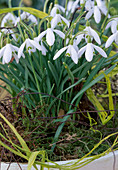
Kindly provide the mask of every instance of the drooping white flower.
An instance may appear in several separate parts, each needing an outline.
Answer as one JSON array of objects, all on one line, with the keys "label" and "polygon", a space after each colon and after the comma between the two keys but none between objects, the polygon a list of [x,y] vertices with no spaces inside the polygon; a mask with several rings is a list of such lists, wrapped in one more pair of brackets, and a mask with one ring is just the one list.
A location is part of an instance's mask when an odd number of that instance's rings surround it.
[{"label": "drooping white flower", "polygon": [[102,55],[102,56],[106,58],[107,56],[107,55],[104,50],[97,46],[91,43],[87,43],[87,45],[81,48],[78,53],[78,58],[80,58],[83,54],[85,51],[85,57],[88,62],[91,62],[93,58],[94,52],[94,48],[97,52],[98,50],[98,53]]},{"label": "drooping white flower", "polygon": [[118,17],[116,18],[112,18],[114,19],[110,21],[107,25],[105,29],[109,29],[107,28],[111,27],[111,32],[114,33],[117,31],[118,21]]},{"label": "drooping white flower", "polygon": [[31,14],[27,12],[24,12],[16,19],[15,24],[16,26],[19,21],[20,23],[20,20],[24,20],[27,19],[36,24],[38,23],[36,17]]},{"label": "drooping white flower", "polygon": [[88,35],[94,38],[94,39],[98,44],[102,44],[101,43],[99,36],[96,31],[89,26],[88,26],[83,30],[86,31],[87,31]]},{"label": "drooping white flower", "polygon": [[50,13],[50,16],[54,17],[57,13],[57,10],[59,10],[59,12],[63,12],[64,13],[65,12],[65,8],[58,4],[55,4]]},{"label": "drooping white flower", "polygon": [[3,64],[8,63],[11,61],[12,57],[13,56],[18,64],[19,60],[19,59],[17,55],[16,56],[16,52],[18,52],[19,48],[11,44],[7,44],[2,48],[0,50],[0,58],[3,57],[2,62]]},{"label": "drooping white flower", "polygon": [[65,50],[66,52],[66,56],[67,54],[70,58],[71,56],[71,58],[74,62],[76,65],[78,62],[78,55],[74,45],[69,45],[59,50],[54,57],[53,60],[56,60]]},{"label": "drooping white flower", "polygon": [[82,31],[86,31],[88,33],[78,35],[78,37],[77,35],[75,40],[77,45],[81,42],[82,38],[83,40],[84,38],[87,43],[87,36],[89,35],[92,41],[93,39],[99,44],[101,44],[101,40],[100,40],[99,36],[96,31],[89,26],[85,26],[87,27]]},{"label": "drooping white flower", "polygon": [[3,32],[6,36],[6,34],[10,34],[14,39],[16,42],[17,40],[15,33],[11,30],[13,29],[2,29],[1,32],[2,34]]},{"label": "drooping white flower", "polygon": [[[95,4],[94,7],[91,3],[91,7],[88,7],[90,8],[86,11],[88,11],[88,12],[85,17],[86,21],[87,20],[93,15],[94,15],[95,22],[98,23],[101,21],[101,16],[102,14],[107,15],[107,13],[108,11],[104,1],[100,1],[99,3],[99,0],[97,0],[97,4]],[[110,16],[111,15],[108,15],[108,19]],[[86,9],[87,9],[87,5],[86,4]]]},{"label": "drooping white flower", "polygon": [[39,51],[42,51],[42,49],[40,45],[38,44],[39,43],[34,40],[30,40],[32,39],[27,38],[24,42],[20,47],[18,53],[18,58],[19,58],[23,55],[23,51],[26,45],[26,49],[30,55],[32,53],[30,52],[35,52],[37,48]]},{"label": "drooping white flower", "polygon": [[48,28],[48,29],[39,34],[39,36],[34,39],[39,42],[39,40],[40,42],[42,38],[46,35],[46,41],[49,46],[52,46],[54,44],[55,40],[55,36],[53,32],[54,32],[60,36],[60,37],[64,39],[65,38],[65,34],[62,32],[53,28]]},{"label": "drooping white flower", "polygon": [[6,16],[2,19],[1,23],[1,27],[4,27],[7,22],[10,21],[14,24],[17,18],[16,16],[11,13],[6,14],[8,15],[4,15]]},{"label": "drooping white flower", "polygon": [[56,27],[58,23],[62,23],[63,21],[69,28],[69,24],[70,24],[68,20],[59,14],[56,14],[51,21],[51,27],[54,28]]},{"label": "drooping white flower", "polygon": [[106,42],[105,47],[106,48],[108,48],[113,42],[114,40],[115,42],[118,46],[118,31],[115,32],[115,33],[110,36]]}]

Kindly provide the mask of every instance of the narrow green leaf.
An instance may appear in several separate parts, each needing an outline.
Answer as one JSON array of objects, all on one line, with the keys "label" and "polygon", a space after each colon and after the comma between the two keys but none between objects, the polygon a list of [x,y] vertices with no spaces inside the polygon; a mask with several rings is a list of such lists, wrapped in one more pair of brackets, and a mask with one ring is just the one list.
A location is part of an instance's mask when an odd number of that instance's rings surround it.
[{"label": "narrow green leaf", "polygon": [[43,18],[47,16],[48,16],[48,14],[36,9],[28,7],[15,7],[11,8],[8,8],[0,9],[0,14],[11,12],[18,10],[22,10],[31,14],[37,17],[42,19]]},{"label": "narrow green leaf", "polygon": [[31,170],[32,167],[35,162],[37,155],[41,152],[39,151],[35,151],[37,152],[32,152],[29,158],[28,162],[28,166],[27,170]]},{"label": "narrow green leaf", "polygon": [[55,80],[55,83],[58,84],[58,74],[55,67],[54,66],[50,61],[48,61],[48,65],[51,72]]},{"label": "narrow green leaf", "polygon": [[12,124],[0,113],[0,117],[5,121],[14,133],[18,139],[23,148],[26,152],[26,154],[29,158],[30,154],[30,150],[27,145],[26,143],[16,130]]}]

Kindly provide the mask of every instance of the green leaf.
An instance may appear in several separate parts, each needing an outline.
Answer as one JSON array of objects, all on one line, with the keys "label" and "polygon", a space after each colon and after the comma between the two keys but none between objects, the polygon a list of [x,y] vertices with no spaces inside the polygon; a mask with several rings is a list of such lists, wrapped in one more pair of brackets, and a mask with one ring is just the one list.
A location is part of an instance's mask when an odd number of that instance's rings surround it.
[{"label": "green leaf", "polygon": [[48,14],[36,9],[28,7],[15,7],[11,8],[8,8],[0,9],[0,14],[11,12],[18,10],[22,10],[31,14],[37,17],[42,19],[43,18],[47,16],[48,16]]},{"label": "green leaf", "polygon": [[[96,79],[95,79],[88,84],[79,92],[77,94],[73,99],[71,103],[72,105],[76,99],[79,99],[77,98],[81,95],[89,88],[99,81],[104,77],[104,74],[99,75]],[[106,69],[105,74],[107,74],[111,72],[116,66],[117,65],[115,65],[111,66],[107,71]]]},{"label": "green leaf", "polygon": [[58,128],[55,134],[53,142],[53,147],[52,145],[51,151],[53,151],[56,145],[56,143],[54,143],[58,140],[60,133],[61,133],[66,121],[67,121],[70,116],[70,115],[67,114],[74,112],[72,111],[74,110],[69,110],[66,115],[61,121],[62,122],[63,122]]},{"label": "green leaf", "polygon": [[29,157],[31,153],[29,148],[28,147],[26,143],[16,130],[12,124],[0,113],[0,117],[5,121],[14,133],[18,139],[23,148],[26,152],[26,155]]},{"label": "green leaf", "polygon": [[41,152],[39,151],[35,151],[37,152],[32,152],[29,158],[28,162],[28,166],[27,170],[31,170],[32,167],[35,162],[37,155]]}]

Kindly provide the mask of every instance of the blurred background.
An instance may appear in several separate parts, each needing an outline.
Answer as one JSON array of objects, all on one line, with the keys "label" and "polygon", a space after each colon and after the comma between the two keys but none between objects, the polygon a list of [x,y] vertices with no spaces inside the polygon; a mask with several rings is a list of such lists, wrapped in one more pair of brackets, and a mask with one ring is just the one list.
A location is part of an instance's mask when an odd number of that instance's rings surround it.
[{"label": "blurred background", "polygon": [[[43,7],[45,0],[22,0],[25,7],[26,6],[31,7],[42,10],[43,8]],[[3,8],[8,7],[9,0],[0,0],[0,8]],[[118,0],[111,0],[111,4],[117,11],[117,15],[118,13]],[[11,0],[12,4],[13,7],[18,6],[19,6],[19,2],[20,4],[21,0]],[[66,0],[59,0],[59,2],[61,5],[65,5],[64,4]],[[54,0],[49,0],[49,3],[47,4],[50,4],[50,2],[54,2]]]},{"label": "blurred background", "polygon": [[[31,7],[42,10],[43,8],[43,6],[45,2],[45,0],[23,0],[24,7],[25,6]],[[9,0],[0,0],[0,8],[8,7]],[[19,6],[19,4],[21,0],[11,0],[12,4],[13,7],[18,6]],[[62,6],[64,4],[64,0],[59,0],[59,2]],[[49,0],[49,4],[51,2],[54,2],[54,0]]]},{"label": "blurred background", "polygon": [[[43,7],[45,0],[22,0],[24,5],[25,6],[32,7],[38,9],[43,10]],[[0,8],[3,8],[8,7],[9,0],[0,0]],[[117,10],[117,15],[118,13],[118,0],[111,0],[111,2],[110,2],[113,7]],[[19,6],[19,2],[20,4],[21,0],[11,0],[12,4],[13,7],[18,6]],[[65,5],[64,4],[66,0],[59,0],[59,2],[61,5]],[[54,2],[54,0],[49,0],[49,3],[47,4],[50,4],[50,2]]]}]

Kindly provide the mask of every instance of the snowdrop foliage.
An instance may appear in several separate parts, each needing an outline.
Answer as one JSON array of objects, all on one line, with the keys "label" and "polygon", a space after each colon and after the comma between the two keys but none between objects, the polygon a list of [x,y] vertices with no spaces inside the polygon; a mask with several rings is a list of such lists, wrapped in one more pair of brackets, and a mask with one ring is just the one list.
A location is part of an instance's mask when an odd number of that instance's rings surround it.
[{"label": "snowdrop foliage", "polygon": [[[25,7],[23,12],[19,11],[17,17],[14,12],[3,15],[1,22],[0,33],[0,67],[1,65],[0,79],[4,80],[7,85],[8,83],[8,89],[14,97],[24,89],[28,90],[28,98],[25,94],[22,98],[25,106],[26,105],[30,108],[36,108],[46,110],[46,118],[48,113],[57,116],[57,110],[62,109],[67,113],[71,106],[69,105],[64,106],[60,100],[56,100],[50,97],[46,97],[45,93],[54,96],[74,105],[79,106],[82,95],[87,89],[99,81],[103,75],[99,76],[99,72],[104,69],[105,74],[108,74],[115,66],[114,62],[117,62],[116,54],[113,56],[114,45],[118,49],[118,16],[110,16],[105,1],[101,0],[64,0],[65,6],[58,5],[58,0],[55,0],[54,4],[45,1],[44,10],[48,14],[45,14],[37,10]],[[37,95],[30,94],[30,92],[37,93]],[[44,14],[45,18],[41,18]],[[53,105],[55,109],[51,109]],[[47,2],[49,7],[47,7]],[[27,12],[31,12],[31,14]]]}]

